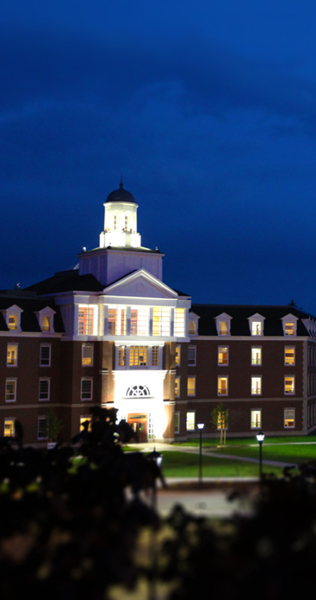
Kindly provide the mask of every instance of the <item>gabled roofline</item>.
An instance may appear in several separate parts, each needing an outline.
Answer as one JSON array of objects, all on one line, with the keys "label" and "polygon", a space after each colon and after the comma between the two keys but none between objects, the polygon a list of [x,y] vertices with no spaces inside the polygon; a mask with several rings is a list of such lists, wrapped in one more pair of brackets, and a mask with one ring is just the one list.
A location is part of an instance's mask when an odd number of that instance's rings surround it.
[{"label": "gabled roofline", "polygon": [[114,291],[120,287],[124,283],[131,282],[136,279],[140,276],[144,277],[150,283],[156,287],[162,289],[173,296],[174,298],[178,298],[178,293],[167,285],[144,269],[138,269],[109,285],[104,288],[103,293],[106,293]]}]

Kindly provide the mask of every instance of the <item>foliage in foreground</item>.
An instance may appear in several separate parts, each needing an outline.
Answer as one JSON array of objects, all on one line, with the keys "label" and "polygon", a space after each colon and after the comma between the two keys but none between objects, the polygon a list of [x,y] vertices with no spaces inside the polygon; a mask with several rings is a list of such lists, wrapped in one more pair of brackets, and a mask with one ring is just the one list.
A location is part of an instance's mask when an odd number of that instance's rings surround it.
[{"label": "foliage in foreground", "polygon": [[147,474],[158,474],[151,470],[141,473],[134,488],[134,500],[127,501],[125,487],[134,482],[135,466],[128,472],[123,451],[108,437],[97,436],[81,444],[80,454],[71,446],[50,450],[14,449],[7,443],[0,450],[0,597],[6,600],[16,600],[27,592],[33,600],[118,600],[122,598],[188,600],[197,597],[205,598],[207,589],[210,597],[245,599],[255,597],[261,599],[297,598],[308,594],[314,583],[314,566],[316,559],[316,469],[312,466],[306,467],[295,477],[287,470],[282,480],[272,478],[265,480],[256,500],[252,517],[236,516],[219,527],[207,520],[190,515],[179,506],[175,506],[168,519],[161,520],[153,508],[137,498],[137,490],[153,484]]}]

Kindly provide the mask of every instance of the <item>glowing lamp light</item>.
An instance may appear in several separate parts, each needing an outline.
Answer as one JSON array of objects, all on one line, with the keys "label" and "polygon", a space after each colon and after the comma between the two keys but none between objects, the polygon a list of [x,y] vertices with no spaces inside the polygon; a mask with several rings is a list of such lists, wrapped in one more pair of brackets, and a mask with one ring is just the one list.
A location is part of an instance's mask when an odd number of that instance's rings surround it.
[{"label": "glowing lamp light", "polygon": [[204,427],[204,423],[198,423],[197,426],[199,430],[202,430]]},{"label": "glowing lamp light", "polygon": [[263,442],[265,438],[265,434],[261,431],[256,435],[256,438],[259,444],[263,443]]}]

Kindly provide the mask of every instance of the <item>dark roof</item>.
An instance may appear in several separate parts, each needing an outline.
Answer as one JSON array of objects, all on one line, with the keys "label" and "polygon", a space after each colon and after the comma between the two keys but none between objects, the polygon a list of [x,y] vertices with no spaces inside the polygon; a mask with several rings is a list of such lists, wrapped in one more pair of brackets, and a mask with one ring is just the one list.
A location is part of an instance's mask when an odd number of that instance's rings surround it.
[{"label": "dark roof", "polygon": [[123,184],[121,181],[120,188],[111,192],[108,196],[106,200],[106,202],[123,202],[136,203],[134,196],[128,191],[123,188]]},{"label": "dark roof", "polygon": [[74,269],[72,270],[64,271],[55,273],[55,275],[34,285],[25,288],[25,290],[34,291],[39,295],[55,294],[58,293],[72,291],[83,291],[96,292],[100,291],[104,288],[99,281],[91,274],[83,275],[79,275],[78,269]]},{"label": "dark roof", "polygon": [[15,305],[22,309],[21,318],[21,330],[27,332],[39,332],[41,331],[36,313],[45,308],[48,307],[52,308],[55,312],[54,319],[54,328],[55,332],[64,332],[64,327],[59,308],[52,299],[27,298],[23,297],[23,292],[21,289],[21,297],[19,297],[14,293],[10,298],[10,291],[5,295],[0,295],[0,331],[8,331],[4,316],[2,312],[3,311]]},{"label": "dark roof", "polygon": [[216,336],[217,334],[215,317],[225,313],[232,317],[231,322],[231,336],[249,336],[249,323],[248,318],[258,313],[265,318],[264,323],[264,336],[283,336],[282,319],[286,315],[291,314],[299,319],[297,323],[297,336],[304,336],[309,335],[307,330],[300,319],[308,319],[310,315],[290,305],[280,306],[254,305],[220,305],[192,304],[191,311],[200,316],[198,328],[199,335],[205,335]]}]

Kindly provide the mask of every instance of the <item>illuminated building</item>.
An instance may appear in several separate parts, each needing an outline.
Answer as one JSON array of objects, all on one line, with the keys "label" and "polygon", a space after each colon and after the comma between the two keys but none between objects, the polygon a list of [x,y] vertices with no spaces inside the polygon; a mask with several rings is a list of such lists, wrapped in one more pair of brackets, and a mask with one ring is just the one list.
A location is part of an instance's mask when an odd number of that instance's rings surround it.
[{"label": "illuminated building", "polygon": [[191,305],[191,298],[167,286],[162,279],[162,253],[141,246],[141,237],[137,230],[137,205],[133,196],[121,186],[109,195],[104,205],[104,226],[97,248],[80,253],[78,268],[59,273],[26,289],[0,292],[0,433],[11,435],[18,419],[24,426],[26,443],[43,443],[49,409],[53,409],[65,425],[60,435],[66,440],[76,434],[93,405],[118,408],[118,419],[126,419],[138,433],[140,441],[150,438],[171,440],[197,436],[197,422],[205,423],[204,436],[217,435],[211,424],[211,413],[221,400],[228,411],[228,435],[253,435],[258,428],[270,434],[308,433],[316,427],[316,323],[314,318],[292,306],[237,306]]}]

